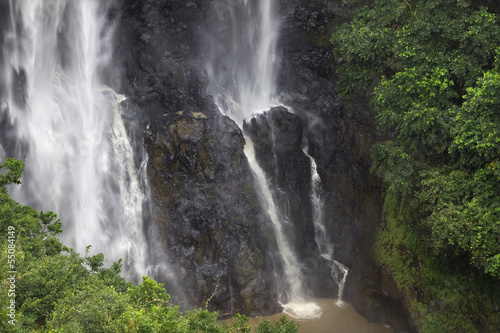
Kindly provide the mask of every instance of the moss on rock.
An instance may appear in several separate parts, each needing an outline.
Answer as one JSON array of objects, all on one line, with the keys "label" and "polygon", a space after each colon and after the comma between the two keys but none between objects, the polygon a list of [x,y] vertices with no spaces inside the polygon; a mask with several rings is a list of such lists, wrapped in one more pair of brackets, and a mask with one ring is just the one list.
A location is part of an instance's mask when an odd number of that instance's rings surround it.
[{"label": "moss on rock", "polygon": [[413,321],[420,332],[496,332],[500,326],[500,287],[496,280],[457,262],[454,266],[450,263],[444,263],[427,250],[425,246],[425,240],[412,228],[414,215],[405,198],[400,198],[389,192],[385,199],[384,213],[385,223],[378,233],[375,247],[378,260],[394,279],[398,287],[404,294],[407,305],[411,310]]}]

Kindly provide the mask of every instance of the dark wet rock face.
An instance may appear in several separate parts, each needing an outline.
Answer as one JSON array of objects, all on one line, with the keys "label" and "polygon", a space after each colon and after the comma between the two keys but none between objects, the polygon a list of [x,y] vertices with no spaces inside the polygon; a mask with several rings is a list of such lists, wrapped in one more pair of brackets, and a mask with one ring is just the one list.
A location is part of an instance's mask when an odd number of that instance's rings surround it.
[{"label": "dark wet rock face", "polygon": [[269,314],[278,310],[276,285],[269,272],[273,271],[269,244],[273,244],[272,229],[258,202],[258,198],[253,186],[253,179],[243,150],[244,140],[240,130],[233,121],[224,116],[208,116],[203,113],[179,112],[165,116],[164,124],[147,141],[150,160],[148,173],[152,183],[154,200],[157,204],[154,214],[162,244],[168,250],[179,279],[186,290],[187,299],[197,306],[203,304],[209,299],[209,309],[217,310],[222,314],[246,313],[253,315]]},{"label": "dark wet rock face", "polygon": [[195,112],[201,110],[212,114],[217,109],[207,106],[214,103],[205,94],[206,85],[207,81],[196,37],[202,27],[204,15],[210,8],[210,2],[201,0],[191,1],[171,0],[167,1],[139,0],[123,0],[117,39],[118,44],[115,56],[118,66],[123,71],[116,76],[120,79],[120,88],[141,110],[144,122],[151,122],[151,126],[158,124],[164,113],[175,112],[182,110]]},{"label": "dark wet rock face", "polygon": [[[284,107],[275,107],[270,110],[245,120],[243,127],[244,133],[253,143],[257,161],[263,170],[269,182],[274,200],[281,219],[285,221],[286,236],[290,242],[297,258],[298,262],[302,265],[306,288],[313,291],[316,297],[335,297],[338,291],[338,287],[332,278],[330,269],[326,261],[321,257],[316,243],[313,217],[314,215],[311,199],[312,174],[310,160],[303,151],[304,137],[304,122],[299,116],[290,112]],[[286,227],[289,222],[290,228]]]},{"label": "dark wet rock face", "polygon": [[301,147],[303,135],[303,129],[302,120],[297,115],[290,113],[285,107],[276,107],[267,112],[256,115],[244,122],[243,129],[245,133],[253,142],[257,161],[265,173],[271,186],[275,200],[283,218],[289,219],[293,227],[293,233],[288,235],[300,261],[312,255],[309,250],[314,246],[314,226],[311,218],[312,214],[310,201],[311,185],[310,161],[305,155]]},{"label": "dark wet rock face", "polygon": [[[109,85],[127,96],[125,116],[137,122],[138,137],[144,129],[149,160],[148,171],[152,188],[154,225],[146,227],[161,243],[161,252],[155,260],[166,258],[190,306],[201,307],[210,298],[209,307],[223,313],[267,314],[278,310],[276,283],[271,253],[276,252],[270,221],[259,204],[251,172],[243,152],[243,136],[237,126],[219,112],[207,90],[207,78],[200,39],[210,19],[216,16],[212,0],[122,0],[120,12],[115,13],[118,29],[115,57],[117,72],[109,74]],[[409,330],[401,296],[373,259],[372,248],[376,231],[381,221],[381,189],[379,180],[369,174],[370,148],[377,138],[372,112],[363,100],[356,101],[347,109],[335,92],[333,62],[328,37],[332,22],[340,22],[345,9],[340,1],[280,0],[277,4],[281,28],[278,46],[281,61],[277,75],[277,90],[281,101],[292,109],[293,114],[280,107],[246,122],[245,131],[254,143],[257,158],[275,190],[278,203],[289,217],[293,228],[290,235],[311,288],[316,296],[335,296],[337,291],[326,264],[321,259],[315,244],[310,202],[311,180],[310,161],[301,148],[306,143],[309,154],[315,159],[322,182],[326,227],[334,246],[334,258],[350,268],[344,298],[370,320],[390,324],[397,330]]]},{"label": "dark wet rock face", "polygon": [[350,268],[343,297],[371,321],[387,323],[397,330],[411,331],[408,316],[404,309],[404,301],[394,284],[383,272],[376,262],[372,251],[377,229],[381,223],[382,202],[380,181],[370,173],[370,148],[377,139],[374,115],[362,98],[355,101],[347,108],[336,94],[334,64],[328,38],[332,23],[344,20],[345,8],[339,1],[280,1],[279,10],[282,23],[279,47],[282,53],[280,73],[278,77],[278,90],[284,104],[292,108],[304,122],[304,135],[307,140],[309,153],[316,161],[323,188],[325,226],[334,245],[334,258]]},{"label": "dark wet rock face", "polygon": [[253,315],[264,315],[279,311],[273,262],[274,240],[270,222],[260,206],[254,188],[252,174],[243,151],[244,141],[241,131],[230,119],[220,114],[211,97],[206,94],[207,81],[197,38],[203,28],[205,15],[212,9],[210,1],[144,1],[124,0],[118,19],[116,61],[120,72],[114,73],[116,89],[127,96],[125,115],[138,122],[143,131],[149,160],[147,169],[152,193],[152,222],[146,226],[150,244],[151,264],[156,270],[152,273],[185,308],[202,307],[208,302],[208,308],[227,316],[238,312]]}]

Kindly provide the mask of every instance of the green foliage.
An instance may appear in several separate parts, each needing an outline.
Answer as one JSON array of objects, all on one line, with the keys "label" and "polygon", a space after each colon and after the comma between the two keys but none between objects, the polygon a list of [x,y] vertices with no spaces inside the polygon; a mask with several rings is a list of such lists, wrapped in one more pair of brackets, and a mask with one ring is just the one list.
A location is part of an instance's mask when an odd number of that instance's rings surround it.
[{"label": "green foliage", "polygon": [[413,67],[396,73],[391,80],[383,77],[379,86],[375,88],[373,102],[380,128],[385,131],[394,131],[398,134],[394,142],[413,157],[419,160],[433,154],[439,154],[446,150],[450,140],[449,131],[451,100],[457,96],[452,88],[454,84],[449,78],[449,74],[446,69],[434,68],[430,71],[420,68]]},{"label": "green foliage", "polygon": [[473,173],[458,169],[445,170],[437,169],[422,173],[422,182],[417,193],[421,207],[428,215],[424,220],[432,235],[432,241],[431,246],[435,252],[444,256],[452,250],[456,256],[466,255],[472,264],[496,277],[500,277],[500,272],[498,263],[495,259],[500,252],[500,201],[498,197],[498,188],[500,188],[500,180],[498,172],[490,168],[480,169]]},{"label": "green foliage", "polygon": [[[409,202],[411,198],[399,197],[393,193],[389,193],[385,198],[384,212],[386,224],[378,233],[375,246],[377,258],[391,274],[399,288],[408,296],[412,311],[412,315],[414,322],[420,323],[419,332],[495,332],[500,324],[500,286],[495,278],[486,276],[475,270],[468,267],[466,262],[455,261],[444,266],[442,259],[426,248],[431,237],[422,238],[414,226],[418,214]],[[465,180],[457,183],[467,186]],[[461,175],[454,175],[451,177],[461,177]],[[449,192],[440,195],[448,196]]]},{"label": "green foliage", "polygon": [[143,279],[143,283],[138,287],[131,286],[128,290],[127,293],[129,297],[139,308],[143,308],[150,309],[154,306],[167,306],[170,300],[170,296],[166,292],[163,286],[150,278],[144,275]]},{"label": "green foliage", "polygon": [[235,319],[233,319],[231,327],[229,327],[226,325],[222,326],[225,328],[231,333],[237,333],[235,332],[244,333],[251,333],[251,327],[248,323],[248,317],[244,316],[245,315],[236,314]]},{"label": "green foliage", "polygon": [[12,183],[17,184],[21,184],[20,178],[24,169],[24,165],[25,165],[22,161],[11,158],[7,158],[3,164],[0,164],[0,169],[5,168],[9,169],[6,173],[3,169],[0,173],[0,187],[3,187],[7,185]]},{"label": "green foliage", "polygon": [[[216,322],[218,314],[204,310],[197,310],[181,313],[178,308],[170,304],[170,297],[163,286],[148,277],[143,277],[143,282],[138,286],[133,285],[120,276],[121,260],[106,267],[103,254],[89,255],[89,245],[83,257],[63,245],[56,237],[62,232],[62,223],[53,212],[38,212],[33,207],[19,205],[7,194],[6,185],[19,183],[24,163],[9,158],[2,166],[10,169],[5,173],[0,173],[0,244],[1,248],[0,293],[6,296],[13,283],[8,281],[11,261],[7,248],[15,248],[15,293],[16,325],[10,325],[5,318],[9,315],[10,297],[0,297],[0,314],[4,320],[0,321],[0,332],[125,332],[218,333],[247,333],[252,332],[247,317],[238,315],[231,326],[220,325]],[[258,326],[258,332],[295,332],[293,322],[283,319],[274,325],[267,323]]]},{"label": "green foliage", "polygon": [[89,278],[89,273],[83,265],[83,259],[73,252],[69,255],[61,254],[50,256],[45,256],[36,260],[31,260],[24,263],[18,268],[22,270],[21,276],[22,278],[18,283],[20,292],[16,296],[16,301],[20,306],[19,310],[21,310],[26,318],[26,325],[37,324],[42,326],[46,322],[52,313],[56,304],[69,290],[81,287],[85,280]]},{"label": "green foliage", "polygon": [[[351,87],[362,87],[371,93],[371,101],[380,129],[387,139],[373,147],[373,171],[383,178],[389,190],[412,198],[409,203],[418,208],[419,218],[414,222],[422,237],[432,236],[427,245],[444,260],[453,255],[457,258],[467,258],[471,264],[500,279],[499,261],[500,251],[500,202],[498,161],[500,157],[500,76],[499,66],[500,24],[498,17],[486,8],[464,0],[438,0],[390,1],[376,1],[373,9],[365,8],[348,24],[341,26],[331,39],[336,56],[345,60],[339,67],[340,75],[350,80],[342,83],[345,91],[354,91]],[[383,42],[383,47],[374,43]]]},{"label": "green foliage", "polygon": [[361,92],[371,87],[375,82],[377,77],[385,73],[391,66],[391,59],[394,53],[393,49],[394,33],[390,26],[396,24],[407,15],[406,8],[403,2],[395,0],[383,1],[390,4],[390,11],[381,12],[369,11],[365,6],[351,22],[340,26],[332,37],[331,42],[335,45],[334,52],[335,56],[342,62],[339,80],[339,85],[341,96],[347,99],[352,92]]},{"label": "green foliage", "polygon": [[78,288],[74,288],[68,289],[63,297],[59,299],[46,326],[49,332],[96,332],[94,333],[117,331],[116,320],[120,318],[127,306],[127,300],[125,294],[120,294],[113,288],[105,285],[98,279],[94,277],[87,280],[85,284]]},{"label": "green foliage", "polygon": [[279,321],[272,323],[268,320],[264,320],[264,321],[260,323],[257,329],[257,333],[274,333],[272,332],[281,333],[298,333],[298,327],[299,325],[289,320],[284,316],[282,316]]},{"label": "green foliage", "polygon": [[[462,110],[455,115],[455,125],[452,132],[454,140],[449,149],[451,155],[455,157],[464,167],[471,168],[481,168],[490,163],[496,164],[500,155],[500,97],[498,93],[500,90],[500,73],[497,68],[486,72],[479,78],[475,87],[469,87],[465,96]],[[497,51],[500,52],[500,47]]]},{"label": "green foliage", "polygon": [[[351,22],[340,27],[332,36],[334,53],[339,61],[340,91],[346,93],[369,94],[383,140],[372,148],[373,169],[384,181],[388,190],[386,200],[386,228],[379,232],[377,246],[378,257],[388,268],[401,289],[413,298],[411,304],[424,332],[463,332],[494,331],[499,327],[500,291],[500,164],[500,23],[497,15],[498,7],[489,1],[447,0],[427,0],[399,1],[377,0],[372,8],[365,7]],[[493,12],[480,4],[494,6]]]},{"label": "green foliage", "polygon": [[373,162],[371,170],[375,172],[382,177],[389,188],[391,190],[402,192],[410,187],[409,180],[413,172],[414,167],[410,159],[410,155],[403,151],[402,147],[396,146],[391,140],[386,142],[377,144],[372,147],[372,156]]}]

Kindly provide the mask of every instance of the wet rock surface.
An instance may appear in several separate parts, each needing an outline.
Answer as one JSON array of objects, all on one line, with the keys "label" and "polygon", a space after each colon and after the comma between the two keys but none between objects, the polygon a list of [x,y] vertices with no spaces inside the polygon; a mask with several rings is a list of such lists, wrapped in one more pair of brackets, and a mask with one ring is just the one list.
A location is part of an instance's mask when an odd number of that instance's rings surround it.
[{"label": "wet rock surface", "polygon": [[[251,172],[243,152],[243,137],[237,126],[219,112],[207,90],[207,74],[204,67],[200,40],[209,18],[218,16],[213,10],[220,1],[140,0],[123,0],[117,13],[118,31],[115,62],[120,71],[109,74],[109,85],[127,96],[125,116],[137,123],[136,136],[144,132],[149,159],[148,170],[153,194],[155,231],[165,253],[171,253],[168,260],[190,305],[201,306],[211,297],[208,308],[219,310],[222,315],[240,312],[248,314],[265,314],[278,310],[276,281],[272,279],[274,242],[268,218],[256,201],[256,193]],[[277,4],[281,28],[278,45],[280,64],[278,75],[278,97],[294,114],[278,109],[249,122],[245,130],[255,143],[258,159],[273,183],[289,202],[294,241],[315,296],[336,296],[336,286],[329,277],[329,269],[319,257],[315,243],[309,198],[311,182],[310,164],[301,147],[304,143],[317,164],[322,181],[327,230],[334,244],[334,258],[350,268],[344,298],[370,320],[390,324],[396,329],[410,331],[401,296],[373,259],[372,248],[376,231],[381,221],[381,188],[379,180],[369,174],[369,148],[377,140],[373,114],[362,99],[347,109],[335,93],[333,60],[327,35],[332,23],[341,21],[348,9],[338,1],[280,0]]]},{"label": "wet rock surface", "polygon": [[146,139],[150,160],[148,173],[152,182],[154,202],[158,203],[153,216],[158,225],[159,238],[172,259],[171,263],[176,268],[178,278],[186,290],[187,299],[197,305],[204,304],[209,299],[209,309],[217,310],[223,315],[233,314],[238,312],[259,315],[272,313],[278,310],[276,284],[269,274],[272,269],[271,244],[273,244],[273,233],[266,216],[262,213],[253,184],[253,179],[243,149],[244,141],[240,130],[233,121],[222,115],[208,117],[203,113],[180,112],[168,115],[159,131]]},{"label": "wet rock surface", "polygon": [[241,131],[232,120],[220,114],[211,97],[206,94],[207,81],[197,38],[207,12],[212,9],[209,1],[141,1],[125,0],[118,16],[118,43],[115,59],[121,71],[110,75],[110,84],[127,96],[125,114],[131,121],[139,122],[136,127],[142,129],[149,159],[147,171],[151,184],[153,221],[146,229],[150,241],[160,243],[159,247],[150,246],[154,276],[167,286],[184,308],[202,307],[208,303],[208,309],[218,311],[223,316],[232,315],[238,312],[253,315],[271,314],[278,311],[276,280],[273,273],[274,238],[269,220],[258,203],[251,172],[243,151],[244,141]]},{"label": "wet rock surface", "polygon": [[314,215],[311,198],[312,185],[311,162],[303,150],[304,138],[304,121],[297,115],[292,113],[284,107],[275,107],[267,111],[245,120],[243,127],[244,133],[253,143],[257,161],[265,173],[268,180],[271,185],[273,197],[283,224],[287,238],[291,244],[298,261],[303,267],[302,271],[307,289],[313,291],[317,297],[336,297],[338,290],[338,286],[332,278],[330,268],[327,261],[321,257],[315,238]]},{"label": "wet rock surface", "polygon": [[314,226],[312,220],[312,214],[310,198],[311,188],[311,173],[307,172],[310,168],[310,162],[303,152],[301,147],[303,132],[302,120],[296,115],[291,113],[284,107],[276,107],[267,112],[258,114],[244,122],[243,131],[253,142],[257,160],[268,178],[281,216],[292,228],[293,233],[289,233],[288,237],[293,246],[300,261],[312,255],[309,250],[314,243]]},{"label": "wet rock surface", "polygon": [[196,37],[202,27],[204,16],[210,8],[210,3],[206,1],[183,1],[177,0],[155,1],[123,0],[118,26],[117,47],[115,52],[116,68],[122,68],[121,72],[114,74],[120,91],[126,94],[140,111],[143,124],[150,122],[153,131],[162,120],[163,114],[176,112],[181,110],[195,112],[202,110],[206,113],[213,114],[217,111],[210,97],[205,94],[207,81]]}]

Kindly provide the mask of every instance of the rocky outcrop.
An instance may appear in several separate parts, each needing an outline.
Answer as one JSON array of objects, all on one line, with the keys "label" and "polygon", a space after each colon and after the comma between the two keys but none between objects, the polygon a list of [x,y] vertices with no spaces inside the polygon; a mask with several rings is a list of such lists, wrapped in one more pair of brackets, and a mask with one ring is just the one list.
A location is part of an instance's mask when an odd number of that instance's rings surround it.
[{"label": "rocky outcrop", "polygon": [[156,126],[161,123],[163,114],[181,110],[195,112],[218,112],[213,106],[212,98],[205,94],[207,79],[196,37],[202,27],[204,14],[210,9],[210,2],[199,0],[194,1],[172,0],[167,1],[145,0],[124,0],[119,15],[117,33],[117,44],[114,58],[117,63],[114,67],[116,71],[110,75],[111,84],[133,101],[133,112],[139,114],[144,128],[148,122],[154,132]]},{"label": "rocky outcrop", "polygon": [[260,207],[247,160],[243,152],[244,139],[240,130],[230,119],[220,114],[211,97],[206,94],[207,81],[197,39],[204,18],[211,5],[209,1],[142,1],[126,0],[118,17],[118,43],[115,57],[120,71],[109,75],[110,84],[127,96],[125,115],[141,129],[145,131],[145,142],[149,159],[147,171],[152,191],[152,219],[147,228],[154,277],[166,284],[169,293],[173,293],[184,308],[203,307],[208,303],[208,309],[218,311],[222,315],[232,315],[238,312],[253,315],[264,315],[279,311],[272,253],[275,242],[268,218]]},{"label": "rocky outcrop", "polygon": [[321,256],[315,238],[314,218],[315,214],[311,199],[312,187],[311,161],[304,151],[304,121],[297,115],[292,113],[284,107],[275,107],[263,113],[255,115],[244,122],[243,127],[244,133],[253,143],[257,161],[265,173],[272,189],[274,200],[281,218],[289,223],[294,228],[286,228],[287,238],[293,246],[296,257],[303,267],[303,274],[308,290],[312,290],[317,297],[336,297],[338,292],[338,286],[332,278],[330,268],[327,261]]},{"label": "rocky outcrop", "polygon": [[270,247],[274,242],[272,230],[266,216],[262,213],[253,184],[253,178],[243,151],[244,140],[240,130],[230,118],[220,115],[208,116],[200,112],[179,111],[165,116],[165,121],[158,131],[147,139],[148,152],[150,157],[149,172],[152,184],[154,201],[158,204],[153,218],[158,225],[161,242],[170,254],[179,279],[185,288],[188,300],[198,305],[209,301],[209,309],[217,310],[222,314],[245,313],[255,315],[269,314],[278,310],[276,286],[269,273],[272,269]]},{"label": "rocky outcrop", "polygon": [[290,221],[294,231],[289,236],[300,262],[310,256],[311,244],[314,244],[314,229],[312,219],[312,213],[310,197],[311,189],[311,183],[310,162],[302,150],[303,129],[302,120],[297,115],[290,113],[285,107],[275,107],[269,111],[254,116],[244,122],[243,129],[245,133],[253,142],[257,161],[267,176],[273,190],[274,201],[280,210],[282,217]]}]

